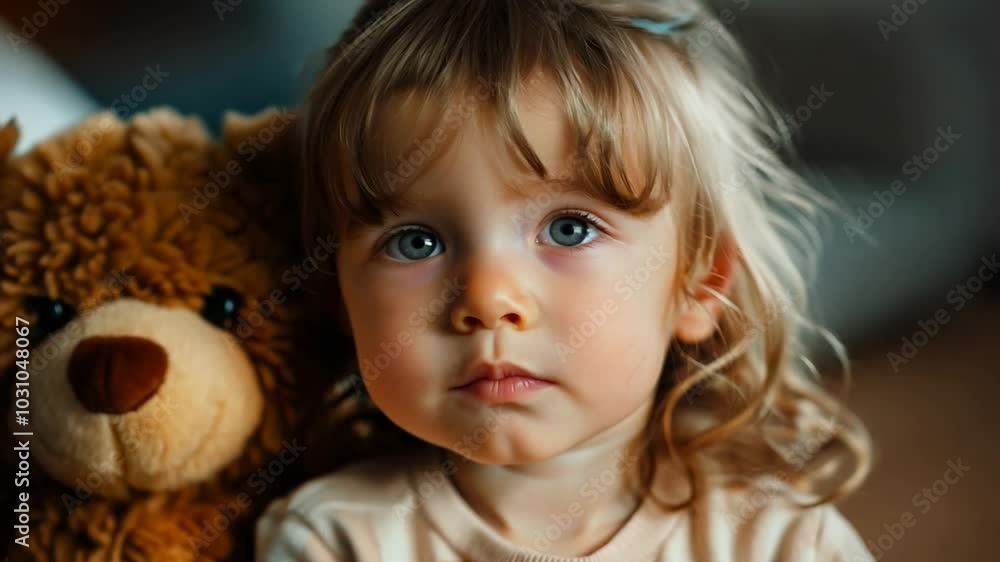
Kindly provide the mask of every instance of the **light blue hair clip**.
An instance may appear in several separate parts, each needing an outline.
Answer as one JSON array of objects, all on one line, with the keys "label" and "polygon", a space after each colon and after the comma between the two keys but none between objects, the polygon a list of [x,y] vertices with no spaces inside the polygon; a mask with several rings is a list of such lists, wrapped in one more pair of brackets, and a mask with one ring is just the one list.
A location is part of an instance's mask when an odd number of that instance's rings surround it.
[{"label": "light blue hair clip", "polygon": [[632,18],[630,22],[632,26],[653,34],[665,37],[672,35],[676,32],[689,28],[693,23],[696,18],[692,15],[686,15],[662,21],[658,21],[642,18]]}]

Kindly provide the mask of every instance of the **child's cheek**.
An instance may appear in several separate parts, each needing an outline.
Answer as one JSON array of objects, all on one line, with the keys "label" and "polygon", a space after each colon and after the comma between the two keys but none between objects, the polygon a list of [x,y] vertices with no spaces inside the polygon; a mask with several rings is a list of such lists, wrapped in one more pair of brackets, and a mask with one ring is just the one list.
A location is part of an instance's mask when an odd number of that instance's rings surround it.
[{"label": "child's cheek", "polygon": [[411,306],[383,310],[385,316],[380,317],[377,312],[360,322],[364,327],[355,338],[359,359],[363,368],[367,366],[369,372],[374,373],[380,378],[388,378],[397,386],[428,384],[435,370],[434,354],[439,354],[437,364],[441,363],[440,357],[448,356],[447,350],[435,348],[436,341],[431,337],[432,329],[424,315],[417,312],[411,312]]},{"label": "child's cheek", "polygon": [[412,340],[394,341],[376,341],[366,346],[361,358],[363,365],[368,365],[368,377],[366,381],[369,393],[377,406],[393,421],[405,428],[421,431],[433,418],[454,374],[440,358],[448,356],[443,350],[436,348],[434,344],[418,337]]},{"label": "child's cheek", "polygon": [[576,276],[566,278],[557,284],[557,290],[552,291],[547,300],[551,304],[543,308],[550,316],[546,321],[556,323],[553,327],[561,343],[579,347],[583,341],[600,340],[607,337],[609,332],[617,332],[623,329],[631,334],[638,326],[623,325],[626,317],[631,315],[634,301],[641,300],[636,292],[631,295],[615,290],[627,269],[621,264],[604,262],[599,270],[582,272]]},{"label": "child's cheek", "polygon": [[[642,273],[643,283],[620,272],[597,285],[603,289],[595,292],[594,286],[566,291],[560,298],[560,325],[556,329],[560,342],[562,367],[582,379],[593,377],[592,384],[601,385],[612,375],[629,378],[645,376],[647,371],[659,371],[655,360],[665,352],[669,338],[664,325],[665,289],[661,286],[668,282],[666,276],[668,267],[649,276]],[[629,290],[615,290],[624,286]]]}]

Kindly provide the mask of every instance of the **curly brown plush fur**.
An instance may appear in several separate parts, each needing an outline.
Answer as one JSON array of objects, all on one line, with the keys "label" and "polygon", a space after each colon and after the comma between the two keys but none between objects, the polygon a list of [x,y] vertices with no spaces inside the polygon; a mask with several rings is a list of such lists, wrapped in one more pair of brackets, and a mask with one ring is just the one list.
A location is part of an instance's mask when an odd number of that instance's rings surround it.
[{"label": "curly brown plush fur", "polygon": [[[298,199],[292,186],[294,117],[275,109],[252,117],[226,116],[221,143],[213,139],[199,121],[162,108],[122,121],[104,112],[12,159],[9,155],[18,135],[13,123],[0,130],[0,370],[8,408],[16,410],[14,399],[28,395],[30,426],[10,425],[10,431],[30,431],[30,489],[16,488],[15,493],[30,492],[30,549],[11,545],[12,560],[249,560],[253,519],[271,499],[288,491],[310,473],[330,468],[330,452],[318,450],[318,466],[309,462],[308,417],[343,392],[329,387],[315,359],[322,328],[306,312],[310,265],[333,266],[327,239],[302,245],[298,238]],[[27,322],[29,386],[17,387],[20,355],[17,317]],[[13,442],[3,444],[8,463],[17,466]]]}]

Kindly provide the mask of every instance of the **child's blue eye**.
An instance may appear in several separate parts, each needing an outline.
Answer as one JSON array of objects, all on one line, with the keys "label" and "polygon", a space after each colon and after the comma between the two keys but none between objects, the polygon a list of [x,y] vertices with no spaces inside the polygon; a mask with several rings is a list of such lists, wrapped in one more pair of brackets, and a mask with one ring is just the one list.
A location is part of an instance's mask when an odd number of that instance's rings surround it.
[{"label": "child's blue eye", "polygon": [[[544,228],[540,241],[544,242],[550,239],[554,245],[570,249],[588,245],[601,234],[600,219],[585,211],[565,210]],[[411,225],[402,228],[389,237],[382,247],[382,252],[394,260],[406,262],[424,260],[444,252],[443,245],[432,232],[423,227]]]},{"label": "child's blue eye", "polygon": [[593,222],[587,218],[579,216],[574,211],[571,215],[563,215],[553,220],[543,232],[549,236],[556,244],[566,247],[573,247],[586,245],[594,239],[592,235],[596,236],[599,232],[593,226]]},{"label": "child's blue eye", "polygon": [[401,261],[418,261],[437,255],[434,251],[435,247],[440,245],[435,236],[424,229],[411,227],[399,231],[386,242],[384,250],[391,258]]}]

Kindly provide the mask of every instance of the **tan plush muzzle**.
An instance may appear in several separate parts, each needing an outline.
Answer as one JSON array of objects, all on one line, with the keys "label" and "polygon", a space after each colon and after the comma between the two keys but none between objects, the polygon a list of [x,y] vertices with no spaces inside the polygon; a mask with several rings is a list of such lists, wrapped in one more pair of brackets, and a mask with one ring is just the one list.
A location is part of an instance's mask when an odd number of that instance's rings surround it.
[{"label": "tan plush muzzle", "polygon": [[[57,350],[51,359],[42,362],[31,372],[35,446],[39,461],[48,472],[68,486],[112,497],[126,497],[131,490],[167,490],[209,478],[242,451],[246,442],[256,428],[263,412],[263,399],[254,367],[233,335],[210,324],[196,312],[181,308],[166,308],[126,297],[99,306],[76,318],[50,337]],[[65,436],[54,443],[44,436]]]}]

